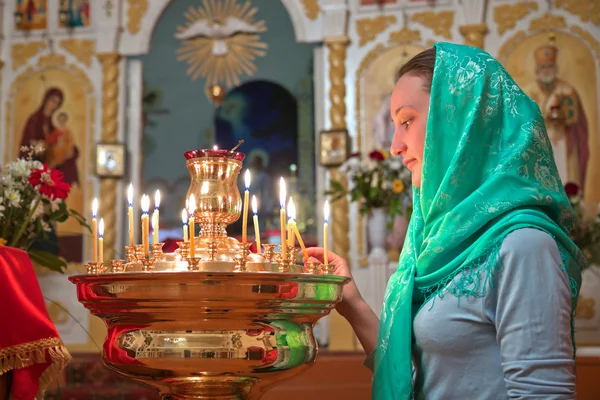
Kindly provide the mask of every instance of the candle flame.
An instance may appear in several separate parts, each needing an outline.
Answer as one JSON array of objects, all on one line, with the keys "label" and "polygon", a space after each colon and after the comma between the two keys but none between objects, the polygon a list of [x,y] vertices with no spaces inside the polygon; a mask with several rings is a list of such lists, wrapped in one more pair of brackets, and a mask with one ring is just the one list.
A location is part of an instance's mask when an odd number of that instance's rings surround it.
[{"label": "candle flame", "polygon": [[330,214],[330,206],[328,201],[326,199],[324,206],[323,212],[324,218],[324,222],[327,223],[328,223]]},{"label": "candle flame", "polygon": [[286,198],[286,186],[285,181],[283,177],[281,177],[280,180],[280,205],[283,210],[285,208]]},{"label": "candle flame", "polygon": [[182,209],[181,216],[182,223],[184,224],[184,225],[188,223],[188,217],[186,209]]},{"label": "candle flame", "polygon": [[92,204],[92,218],[96,218],[98,210],[98,199],[96,198],[94,198]]},{"label": "candle flame", "polygon": [[252,198],[252,208],[253,214],[255,214],[256,215],[258,211],[257,199],[255,195],[253,195]]},{"label": "candle flame", "polygon": [[99,222],[98,229],[98,234],[100,238],[102,238],[104,233],[104,221],[102,217]]},{"label": "candle flame", "polygon": [[148,195],[144,194],[141,199],[141,208],[143,213],[146,214],[148,213],[150,200]]},{"label": "candle flame", "polygon": [[154,198],[154,205],[155,209],[158,209],[160,207],[161,195],[159,190],[156,190]]},{"label": "candle flame", "polygon": [[195,198],[193,194],[191,194],[189,198],[188,205],[188,212],[190,216],[193,215],[196,209],[196,203]]},{"label": "candle flame", "polygon": [[133,186],[131,182],[130,185],[128,187],[127,194],[127,198],[129,207],[131,207],[133,203]]},{"label": "candle flame", "polygon": [[296,210],[295,205],[291,196],[290,197],[288,203],[287,209],[288,219],[292,221],[295,221],[296,219]]},{"label": "candle flame", "polygon": [[218,150],[218,146],[216,145],[214,145],[213,148],[213,150]]},{"label": "candle flame", "polygon": [[248,191],[250,186],[251,180],[250,170],[247,169],[245,173],[245,187]]}]

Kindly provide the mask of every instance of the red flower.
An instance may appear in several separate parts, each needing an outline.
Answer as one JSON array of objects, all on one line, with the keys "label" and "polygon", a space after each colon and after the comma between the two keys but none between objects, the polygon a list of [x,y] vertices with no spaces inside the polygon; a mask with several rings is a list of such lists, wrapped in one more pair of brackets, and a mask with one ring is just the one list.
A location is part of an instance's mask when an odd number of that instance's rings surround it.
[{"label": "red flower", "polygon": [[64,199],[67,197],[70,190],[70,185],[63,181],[63,173],[57,170],[48,168],[48,166],[44,164],[42,169],[33,170],[30,175],[29,180],[30,183],[39,193],[44,195],[53,200],[56,199]]},{"label": "red flower", "polygon": [[374,150],[369,153],[369,158],[376,161],[381,161],[385,160],[385,156],[382,152],[377,150]]},{"label": "red flower", "polygon": [[580,190],[578,185],[577,184],[572,182],[568,182],[564,187],[566,193],[568,197],[573,197],[578,195]]}]

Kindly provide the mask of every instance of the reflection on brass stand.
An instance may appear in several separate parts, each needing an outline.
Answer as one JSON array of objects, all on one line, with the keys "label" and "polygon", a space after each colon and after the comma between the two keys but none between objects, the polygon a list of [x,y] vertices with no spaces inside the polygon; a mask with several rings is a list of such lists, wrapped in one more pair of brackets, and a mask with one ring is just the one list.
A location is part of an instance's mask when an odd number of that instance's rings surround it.
[{"label": "reflection on brass stand", "polygon": [[264,251],[263,255],[267,261],[271,263],[274,262],[275,248],[278,246],[274,244],[262,244],[263,249],[264,247]]},{"label": "reflection on brass stand", "polygon": [[111,271],[112,273],[116,273],[123,272],[124,270],[124,265],[123,267],[124,261],[125,260],[110,260],[111,267]]},{"label": "reflection on brass stand", "polygon": [[105,267],[103,262],[91,262],[85,265],[88,274],[98,274],[103,273],[106,271],[106,267]]}]

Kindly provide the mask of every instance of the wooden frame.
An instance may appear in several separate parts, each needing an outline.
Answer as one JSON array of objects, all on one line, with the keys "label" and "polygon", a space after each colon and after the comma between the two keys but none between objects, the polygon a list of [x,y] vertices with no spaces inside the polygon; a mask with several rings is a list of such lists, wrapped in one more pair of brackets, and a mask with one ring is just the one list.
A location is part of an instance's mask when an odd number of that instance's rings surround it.
[{"label": "wooden frame", "polygon": [[123,177],[125,170],[125,145],[122,143],[98,143],[96,147],[96,156],[95,165],[96,175],[100,177],[117,178]]},{"label": "wooden frame", "polygon": [[319,162],[321,166],[328,167],[333,167],[338,166],[345,162],[349,155],[349,138],[348,131],[344,129],[339,130],[333,130],[323,131],[320,133],[319,148]]}]

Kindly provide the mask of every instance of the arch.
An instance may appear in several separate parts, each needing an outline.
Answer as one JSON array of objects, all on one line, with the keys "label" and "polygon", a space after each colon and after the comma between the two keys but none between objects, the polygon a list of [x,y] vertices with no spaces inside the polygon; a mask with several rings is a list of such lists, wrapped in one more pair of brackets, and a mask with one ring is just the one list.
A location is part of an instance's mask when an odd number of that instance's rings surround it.
[{"label": "arch", "polygon": [[[169,5],[174,1],[172,0],[165,0],[161,2],[156,2],[148,10],[143,19],[143,23],[139,32],[134,35],[125,35],[120,46],[120,53],[126,55],[130,56],[148,54],[152,38],[155,30],[160,18]],[[293,26],[296,39],[297,42],[302,42],[317,41],[319,40],[309,40],[309,30],[310,32],[309,22],[305,15],[301,2],[298,0],[281,0],[289,15]]]}]

